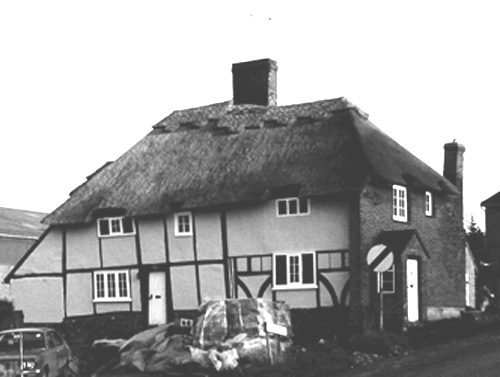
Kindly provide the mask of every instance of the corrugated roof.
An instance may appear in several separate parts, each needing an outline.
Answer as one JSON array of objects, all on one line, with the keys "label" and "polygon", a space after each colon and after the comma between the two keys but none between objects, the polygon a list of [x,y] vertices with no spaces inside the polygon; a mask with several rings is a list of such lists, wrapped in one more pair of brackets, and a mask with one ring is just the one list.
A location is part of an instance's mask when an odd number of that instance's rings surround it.
[{"label": "corrugated roof", "polygon": [[37,212],[0,207],[0,237],[25,238],[32,238],[34,239],[40,236],[47,227],[47,226],[41,223],[42,219],[48,214]]},{"label": "corrugated roof", "polygon": [[100,169],[72,193],[69,199],[44,220],[50,224],[89,222],[95,217],[95,211],[116,208],[124,209],[131,216],[162,214],[179,210],[267,200],[279,191],[294,186],[298,196],[316,196],[338,194],[360,190],[368,175],[376,176],[388,182],[421,186],[436,192],[457,193],[456,188],[444,178],[414,156],[368,121],[367,116],[344,98],[287,106],[232,105],[230,101],[191,109],[176,111],[158,123],[150,133],[116,161]]}]

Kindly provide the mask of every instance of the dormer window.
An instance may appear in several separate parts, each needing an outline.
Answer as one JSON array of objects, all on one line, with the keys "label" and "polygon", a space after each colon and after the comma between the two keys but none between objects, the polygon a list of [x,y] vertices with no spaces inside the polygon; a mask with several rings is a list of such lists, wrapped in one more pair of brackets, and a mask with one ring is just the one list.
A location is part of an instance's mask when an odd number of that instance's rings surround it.
[{"label": "dormer window", "polygon": [[431,192],[427,191],[425,193],[425,215],[428,216],[433,216],[433,196]]},{"label": "dormer window", "polygon": [[397,185],[393,185],[393,204],[392,206],[393,210],[392,214],[393,216],[393,220],[397,221],[406,222],[408,221],[407,204],[407,191],[406,187]]},{"label": "dormer window", "polygon": [[306,215],[310,214],[310,206],[309,199],[305,198],[288,198],[284,199],[280,199],[276,200],[277,217],[297,216]]},{"label": "dormer window", "polygon": [[131,217],[108,217],[104,218],[97,219],[98,229],[98,233],[99,237],[121,236],[126,235],[131,235],[135,234],[134,222]]}]

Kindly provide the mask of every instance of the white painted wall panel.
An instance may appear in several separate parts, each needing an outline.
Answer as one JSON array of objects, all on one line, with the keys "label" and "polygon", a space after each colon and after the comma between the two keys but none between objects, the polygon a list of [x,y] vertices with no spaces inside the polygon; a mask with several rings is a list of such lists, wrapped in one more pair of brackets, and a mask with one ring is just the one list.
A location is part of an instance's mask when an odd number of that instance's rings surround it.
[{"label": "white painted wall panel", "polygon": [[14,304],[15,310],[22,310],[24,315],[24,321],[27,323],[57,323],[62,321],[64,316],[63,303],[63,287],[62,278],[56,277],[51,278],[33,278],[13,279],[11,282],[11,289],[14,299]]}]

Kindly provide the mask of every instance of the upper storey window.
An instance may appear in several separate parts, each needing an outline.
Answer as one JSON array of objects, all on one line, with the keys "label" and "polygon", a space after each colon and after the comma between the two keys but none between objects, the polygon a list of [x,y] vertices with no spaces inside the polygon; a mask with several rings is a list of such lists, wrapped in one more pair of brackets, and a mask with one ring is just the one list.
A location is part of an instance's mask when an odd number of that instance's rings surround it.
[{"label": "upper storey window", "polygon": [[189,211],[184,213],[179,213],[175,215],[175,233],[174,231],[175,236],[193,236],[192,215]]},{"label": "upper storey window", "polygon": [[393,185],[392,206],[392,210],[393,220],[405,222],[409,221],[408,220],[408,210],[407,191],[406,187],[397,185]]},{"label": "upper storey window", "polygon": [[432,216],[434,215],[433,210],[433,196],[431,192],[427,191],[425,193],[425,212],[426,216]]},{"label": "upper storey window", "polygon": [[118,236],[125,235],[130,235],[135,234],[135,230],[134,225],[132,218],[128,217],[108,217],[104,218],[101,218],[97,220],[98,228],[98,233],[100,237]]},{"label": "upper storey window", "polygon": [[276,200],[276,204],[277,212],[278,217],[295,216],[306,215],[310,214],[310,204],[309,199],[303,198],[288,198],[284,199],[280,199]]}]

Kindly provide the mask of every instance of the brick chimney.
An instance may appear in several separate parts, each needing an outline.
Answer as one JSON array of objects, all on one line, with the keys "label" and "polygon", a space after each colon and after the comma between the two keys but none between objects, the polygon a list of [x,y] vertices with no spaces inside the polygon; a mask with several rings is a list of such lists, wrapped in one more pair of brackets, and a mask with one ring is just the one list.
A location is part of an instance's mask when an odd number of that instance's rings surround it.
[{"label": "brick chimney", "polygon": [[463,168],[465,147],[454,140],[453,142],[444,145],[445,154],[444,161],[444,170],[443,174],[445,178],[446,178],[458,188],[461,193],[463,193]]},{"label": "brick chimney", "polygon": [[263,59],[252,61],[232,64],[233,84],[233,105],[250,104],[268,106],[277,106],[277,63],[270,59]]}]

